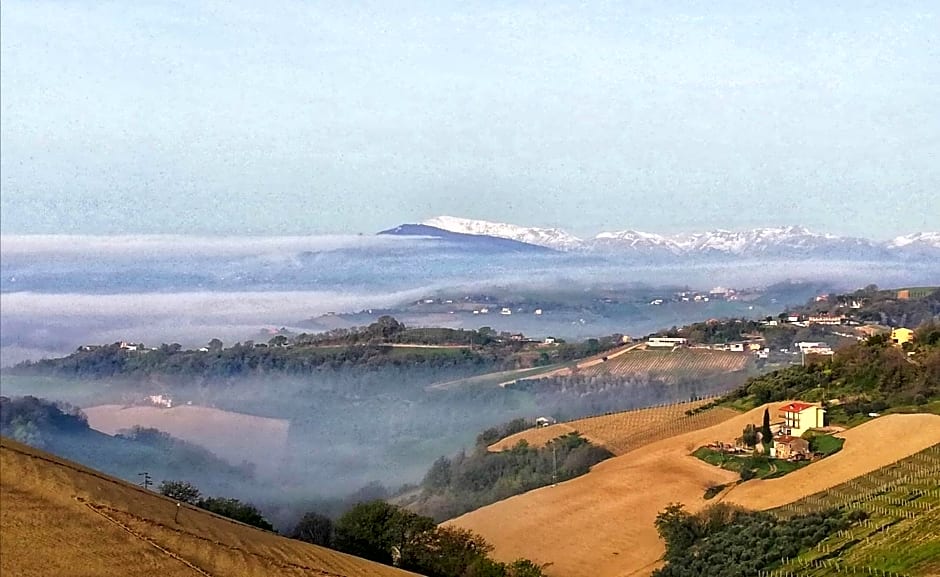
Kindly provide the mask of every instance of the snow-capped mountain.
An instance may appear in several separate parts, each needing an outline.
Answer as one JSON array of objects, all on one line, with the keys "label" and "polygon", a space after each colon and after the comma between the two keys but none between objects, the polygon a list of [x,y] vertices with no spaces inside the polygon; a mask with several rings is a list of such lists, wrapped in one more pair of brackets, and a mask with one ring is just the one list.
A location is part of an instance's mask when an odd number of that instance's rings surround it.
[{"label": "snow-capped mountain", "polygon": [[524,227],[512,224],[445,216],[440,216],[424,221],[422,225],[460,234],[505,239],[562,251],[585,251],[609,253],[624,253],[653,258],[682,257],[760,257],[853,259],[940,258],[940,232],[921,232],[898,237],[888,242],[876,242],[865,238],[847,237],[815,232],[800,226],[768,227],[737,231],[719,229],[705,232],[666,235],[632,230],[599,233],[592,239],[583,240],[561,229],[553,228]]},{"label": "snow-capped mountain", "polygon": [[916,246],[940,249],[940,232],[920,232],[896,237],[887,243],[888,249],[895,249]]},{"label": "snow-capped mountain", "polygon": [[456,233],[476,235],[482,235],[513,240],[563,251],[581,248],[584,243],[581,239],[562,230],[553,228],[526,227],[510,224],[448,216],[439,216],[425,221],[420,224]]},{"label": "snow-capped mountain", "polygon": [[810,254],[835,251],[868,251],[876,249],[876,243],[863,239],[815,233],[803,227],[782,227],[760,228],[742,231],[717,230],[701,233],[687,233],[672,235],[659,235],[634,231],[600,233],[595,238],[595,245],[602,249],[664,250],[674,254],[690,254],[767,255],[780,253],[795,254]]}]

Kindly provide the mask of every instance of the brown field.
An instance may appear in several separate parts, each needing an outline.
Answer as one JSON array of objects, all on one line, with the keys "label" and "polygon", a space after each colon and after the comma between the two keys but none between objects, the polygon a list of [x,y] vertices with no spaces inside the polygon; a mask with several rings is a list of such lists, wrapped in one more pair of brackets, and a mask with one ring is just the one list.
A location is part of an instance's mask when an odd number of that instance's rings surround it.
[{"label": "brown field", "polygon": [[[651,443],[596,465],[588,474],[556,486],[538,489],[468,513],[446,523],[478,532],[495,546],[494,556],[504,561],[522,556],[550,565],[547,570],[550,575],[577,577],[618,577],[648,575],[658,564],[664,548],[654,528],[655,517],[669,502],[683,502],[692,513],[707,505],[702,495],[708,486],[735,481],[738,475],[709,465],[690,455],[692,450],[711,441],[736,437],[747,423],[759,423],[765,408],[761,407],[709,427]],[[940,416],[918,415],[888,415],[847,432],[843,451],[777,481],[753,481],[731,490],[731,499],[749,507],[769,507],[800,498],[804,494],[837,484],[914,453],[940,441]],[[750,484],[774,488],[767,498]],[[772,409],[783,403],[772,403]]]},{"label": "brown field", "polygon": [[176,502],[116,479],[4,438],[0,442],[0,574],[21,577],[45,577],[63,575],[87,577],[130,576],[190,577],[196,575],[223,576],[334,576],[391,577],[412,574],[266,532],[185,505],[175,523]]},{"label": "brown field", "polygon": [[200,445],[234,464],[247,460],[263,468],[274,469],[279,465],[284,454],[288,438],[289,421],[258,416],[193,405],[183,405],[167,409],[151,406],[100,405],[83,409],[92,428],[111,435],[136,425],[158,429],[174,436]]},{"label": "brown field", "polygon": [[604,446],[616,455],[621,455],[644,444],[717,424],[738,414],[733,410],[722,408],[713,409],[691,416],[686,416],[685,411],[707,404],[709,399],[598,416],[523,431],[500,440],[489,447],[491,451],[509,450],[523,439],[532,447],[541,447],[553,439],[575,431],[593,443]]}]

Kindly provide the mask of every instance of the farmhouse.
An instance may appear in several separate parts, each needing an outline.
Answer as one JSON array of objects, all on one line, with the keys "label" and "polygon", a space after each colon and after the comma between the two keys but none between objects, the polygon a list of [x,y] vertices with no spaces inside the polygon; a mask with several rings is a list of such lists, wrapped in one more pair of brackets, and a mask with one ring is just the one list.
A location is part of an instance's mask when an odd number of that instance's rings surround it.
[{"label": "farmhouse", "polygon": [[795,459],[804,458],[808,456],[810,452],[808,441],[799,437],[787,435],[776,437],[774,441],[771,456],[780,459]]},{"label": "farmhouse", "polygon": [[824,426],[824,421],[825,409],[818,405],[800,402],[794,402],[780,407],[780,416],[783,420],[783,424],[782,431],[784,435],[798,437],[809,430],[816,428],[820,428]]}]

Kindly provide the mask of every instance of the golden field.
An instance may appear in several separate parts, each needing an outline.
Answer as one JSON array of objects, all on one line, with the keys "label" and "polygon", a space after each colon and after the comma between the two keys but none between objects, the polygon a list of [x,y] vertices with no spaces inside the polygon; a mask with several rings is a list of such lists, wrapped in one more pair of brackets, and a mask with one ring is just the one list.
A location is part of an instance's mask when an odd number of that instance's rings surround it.
[{"label": "golden field", "polygon": [[0,574],[21,577],[79,576],[84,577],[113,577],[269,576],[396,577],[410,573],[276,535],[185,505],[175,522],[176,502],[160,495],[2,437],[0,451]]}]

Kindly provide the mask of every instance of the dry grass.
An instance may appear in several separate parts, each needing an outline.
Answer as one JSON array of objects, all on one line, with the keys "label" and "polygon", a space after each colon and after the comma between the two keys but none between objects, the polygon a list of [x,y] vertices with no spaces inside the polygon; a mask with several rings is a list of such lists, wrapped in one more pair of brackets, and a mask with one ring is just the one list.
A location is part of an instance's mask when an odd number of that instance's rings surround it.
[{"label": "dry grass", "polygon": [[[284,455],[288,438],[289,422],[281,419],[268,418],[206,407],[183,405],[168,409],[150,406],[101,405],[83,409],[91,427],[107,434],[113,434],[136,425],[158,429],[179,438],[204,446],[217,455],[235,464],[247,460],[268,468],[276,468]],[[232,443],[237,438],[240,442]]]},{"label": "dry grass", "polygon": [[[655,516],[670,502],[682,502],[693,513],[709,503],[702,496],[708,486],[736,481],[738,475],[707,464],[688,454],[695,448],[714,440],[736,437],[747,423],[760,423],[764,406],[712,426],[651,443],[595,466],[589,474],[555,486],[538,489],[469,513],[447,523],[478,532],[495,546],[494,556],[503,560],[524,556],[542,563],[550,563],[548,574],[572,577],[620,577],[649,574],[658,564],[664,548],[654,528]],[[737,502],[758,507],[793,500],[821,487],[835,485],[916,452],[940,440],[940,417],[920,415],[890,415],[868,423],[859,432],[847,431],[844,451],[776,481],[748,482],[730,493]],[[749,488],[751,484],[777,488],[770,497],[761,497],[762,491]],[[796,479],[796,489],[786,489],[792,479]]]},{"label": "dry grass", "polygon": [[195,508],[184,506],[175,524],[176,502],[135,486],[4,438],[0,444],[0,574],[22,577],[46,577],[54,575],[91,576],[253,576],[297,575],[391,577],[408,573],[261,531]]},{"label": "dry grass", "polygon": [[707,400],[696,401],[598,416],[527,430],[507,437],[490,446],[491,451],[508,450],[524,439],[530,446],[540,447],[555,438],[575,431],[593,443],[604,446],[616,455],[620,455],[645,444],[682,433],[715,425],[738,414],[733,410],[721,408],[713,409],[691,416],[686,416],[685,412],[711,402]]}]

